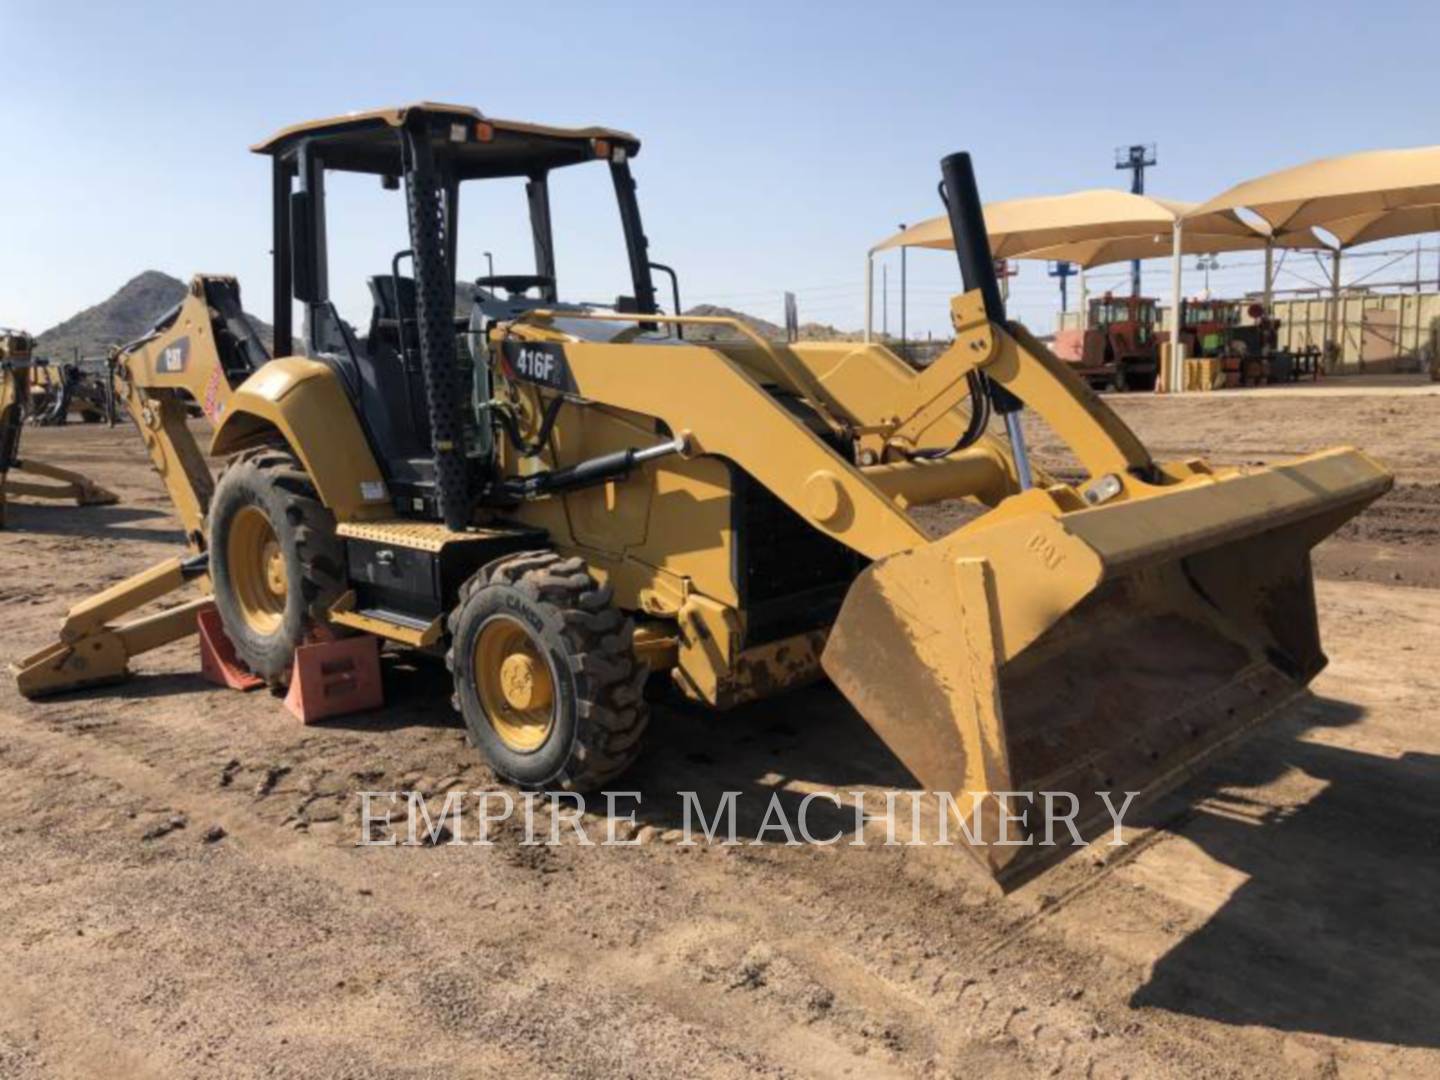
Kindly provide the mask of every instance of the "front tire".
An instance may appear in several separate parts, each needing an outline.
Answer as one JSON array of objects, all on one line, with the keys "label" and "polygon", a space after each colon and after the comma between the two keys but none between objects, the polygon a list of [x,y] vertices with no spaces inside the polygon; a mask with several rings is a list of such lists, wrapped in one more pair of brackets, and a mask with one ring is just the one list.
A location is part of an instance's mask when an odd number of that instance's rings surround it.
[{"label": "front tire", "polygon": [[329,609],[344,591],[344,555],[332,515],[323,505],[301,463],[288,449],[269,446],[243,453],[232,460],[217,483],[208,514],[210,564],[217,610],[241,662],[275,688],[287,684],[296,650],[316,626],[325,625]]},{"label": "front tire", "polygon": [[455,678],[455,705],[463,715],[471,741],[499,776],[525,787],[553,787],[580,792],[594,790],[623,771],[638,755],[648,716],[642,692],[648,669],[633,653],[633,623],[611,604],[610,590],[599,586],[580,558],[565,558],[550,550],[510,556],[482,570],[465,585],[450,621],[452,644],[446,660]]}]

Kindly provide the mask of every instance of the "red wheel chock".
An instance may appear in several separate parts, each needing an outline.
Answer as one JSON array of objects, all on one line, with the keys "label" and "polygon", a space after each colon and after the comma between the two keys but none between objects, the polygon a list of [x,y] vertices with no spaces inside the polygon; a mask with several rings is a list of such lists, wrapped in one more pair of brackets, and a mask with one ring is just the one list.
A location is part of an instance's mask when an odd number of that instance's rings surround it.
[{"label": "red wheel chock", "polygon": [[239,662],[232,643],[225,633],[217,610],[212,605],[202,608],[197,614],[201,671],[202,677],[217,685],[242,691],[249,691],[265,685],[264,680],[245,669]]},{"label": "red wheel chock", "polygon": [[379,661],[379,639],[372,635],[364,635],[318,642],[301,646],[296,652],[289,689],[285,699],[286,708],[306,725],[323,718],[379,708],[383,705],[383,689]]}]

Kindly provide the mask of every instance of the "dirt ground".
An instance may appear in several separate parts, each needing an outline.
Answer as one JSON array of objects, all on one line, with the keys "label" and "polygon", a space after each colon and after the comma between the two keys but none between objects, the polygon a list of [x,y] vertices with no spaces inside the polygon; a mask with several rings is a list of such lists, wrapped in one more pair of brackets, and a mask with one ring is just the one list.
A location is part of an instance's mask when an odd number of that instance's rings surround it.
[{"label": "dirt ground", "polygon": [[[1398,490],[1320,550],[1318,594],[1330,663],[1306,700],[1141,819],[1119,857],[1095,848],[1004,899],[978,880],[961,853],[940,847],[677,845],[678,790],[741,791],[744,807],[763,809],[770,792],[880,791],[913,783],[833,689],[817,688],[721,716],[667,706],[657,709],[648,751],[624,785],[643,793],[636,847],[522,846],[519,824],[506,825],[491,846],[359,847],[359,790],[488,790],[495,782],[465,745],[442,669],[386,658],[386,710],[303,728],[267,695],[219,691],[198,679],[193,641],[145,657],[129,684],[35,705],[0,686],[0,1077],[101,1076],[1001,1076],[1188,1077],[1437,1075],[1440,1071],[1440,671],[1433,660],[1440,617],[1440,397],[1216,398],[1122,399],[1118,407],[1159,454],[1257,462],[1341,442],[1365,446],[1399,472]],[[27,454],[87,472],[122,495],[120,506],[80,510],[15,503],[0,539],[0,661],[9,663],[49,641],[66,606],[176,550],[178,528],[133,432],[79,426],[26,431]],[[1041,458],[1063,464],[1037,431]]]}]

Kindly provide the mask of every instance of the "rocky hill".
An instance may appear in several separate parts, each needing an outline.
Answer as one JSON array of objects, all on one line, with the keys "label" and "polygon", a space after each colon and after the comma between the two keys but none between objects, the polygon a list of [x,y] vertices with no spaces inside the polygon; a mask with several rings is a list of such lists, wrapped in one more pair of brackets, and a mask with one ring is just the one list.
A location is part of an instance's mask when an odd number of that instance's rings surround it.
[{"label": "rocky hill", "polygon": [[[56,360],[69,360],[78,349],[80,356],[104,356],[110,346],[129,342],[142,335],[164,314],[183,299],[187,290],[187,283],[162,272],[148,269],[128,281],[109,298],[82,311],[39,335],[36,346],[36,354]],[[273,344],[273,328],[252,315],[250,320],[268,348]]]}]

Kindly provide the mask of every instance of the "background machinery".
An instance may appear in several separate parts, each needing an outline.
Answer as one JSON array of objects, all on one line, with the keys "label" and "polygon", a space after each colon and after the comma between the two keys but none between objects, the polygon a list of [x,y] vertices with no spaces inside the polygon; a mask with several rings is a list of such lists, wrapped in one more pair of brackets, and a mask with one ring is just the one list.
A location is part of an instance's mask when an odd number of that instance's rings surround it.
[{"label": "background machinery", "polygon": [[[1234,300],[1212,299],[1181,299],[1180,333],[1186,357],[1205,358],[1221,357],[1227,354],[1231,333],[1240,323],[1240,303]],[[1160,341],[1168,340],[1168,335],[1162,331],[1159,337]]]},{"label": "background machinery", "polygon": [[[525,785],[602,786],[633,761],[646,725],[646,674],[665,674],[683,695],[721,709],[829,676],[924,788],[953,795],[955,815],[974,823],[977,861],[1004,884],[1019,880],[1057,850],[1026,845],[1044,823],[1021,813],[1034,790],[1071,793],[1082,831],[1108,823],[1098,791],[1157,792],[1299,693],[1321,667],[1308,550],[1390,486],[1391,477],[1358,451],[1336,450],[1263,470],[1158,462],[1074,373],[1004,315],[968,156],[946,157],[941,171],[966,292],[952,300],[953,346],[921,372],[876,344],[771,344],[740,324],[661,312],[630,166],[640,142],[610,128],[561,129],[489,118],[469,108],[424,104],[289,127],[255,148],[273,160],[275,340],[291,341],[291,297],[303,304],[307,356],[269,357],[244,319],[233,280],[199,276],[181,307],[117,357],[116,385],[172,495],[191,550],[74,607],[54,644],[21,663],[19,689],[30,697],[123,678],[132,656],[189,633],[210,596],[241,660],[274,685],[286,681],[295,649],[311,635],[365,633],[448,660],[469,738],[499,775]],[[335,171],[369,174],[398,191],[409,242],[368,279],[374,307],[363,339],[340,318],[328,292],[325,179]],[[587,164],[609,171],[624,237],[628,291],[609,306],[562,302],[547,183],[553,171]],[[524,180],[534,245],[534,273],[479,277],[469,318],[455,318],[461,194],[503,176]],[[1054,485],[1028,463],[1020,409],[1031,408],[1074,450],[1086,479]],[[950,498],[975,500],[989,511],[932,543],[911,514],[915,507]],[[193,399],[215,427],[209,452],[227,462],[217,482],[183,420]],[[192,601],[135,618],[131,613],[191,581],[207,586]],[[725,324],[740,342],[686,342],[684,324]],[[1005,441],[987,436],[991,417],[1004,421]]]},{"label": "background machinery", "polygon": [[108,359],[99,357],[60,362],[41,360],[32,365],[28,421],[43,426],[64,425],[74,415],[85,423],[114,422],[114,406]]},{"label": "background machinery", "polygon": [[[21,435],[32,403],[32,386],[38,367],[33,356],[33,339],[24,331],[0,329],[0,527],[4,527],[6,503],[13,496],[49,499],[73,500],[78,506],[114,504],[118,497],[78,473],[20,456]],[[28,474],[26,478],[10,479],[11,472]]]},{"label": "background machinery", "polygon": [[1089,302],[1080,358],[1075,367],[1076,372],[1096,389],[1112,388],[1118,391],[1154,389],[1159,370],[1157,341],[1155,332],[1156,302],[1152,298],[1106,294]]},{"label": "background machinery", "polygon": [[[1316,369],[1313,357],[1299,356],[1279,348],[1280,320],[1259,303],[1250,303],[1244,312],[1250,321],[1242,321],[1242,301],[1210,298],[1182,300],[1180,333],[1186,356],[1194,361],[1211,361],[1200,373],[1204,388],[1212,389],[1292,381],[1307,374],[1314,378]],[[1168,332],[1160,331],[1156,338],[1162,344],[1168,340]]]}]

